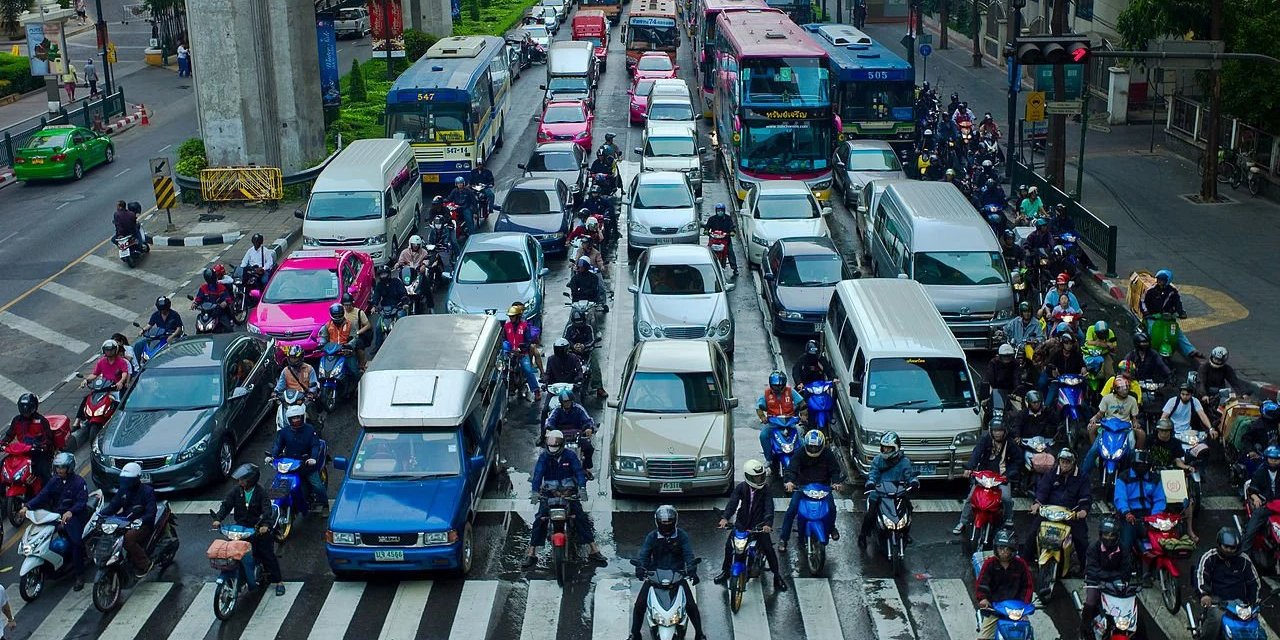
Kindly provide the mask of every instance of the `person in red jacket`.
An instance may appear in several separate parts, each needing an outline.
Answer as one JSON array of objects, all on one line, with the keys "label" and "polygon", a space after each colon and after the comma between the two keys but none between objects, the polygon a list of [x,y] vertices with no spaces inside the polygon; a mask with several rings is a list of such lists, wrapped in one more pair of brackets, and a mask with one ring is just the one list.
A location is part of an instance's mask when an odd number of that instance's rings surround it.
[{"label": "person in red jacket", "polygon": [[[975,589],[975,598],[980,610],[990,610],[992,603],[1008,600],[1018,600],[1028,603],[1032,601],[1034,584],[1030,568],[1025,560],[1015,554],[1016,543],[1013,532],[1008,529],[1001,529],[997,534],[995,540],[995,554],[985,560],[978,573]],[[994,638],[998,618],[993,615],[984,615],[981,629],[978,636],[980,640]]]},{"label": "person in red jacket", "polygon": [[52,461],[55,451],[52,428],[47,419],[39,413],[39,399],[34,394],[26,393],[19,398],[17,405],[19,414],[12,419],[8,432],[0,441],[0,449],[15,441],[24,442],[33,448],[31,453],[32,469],[45,485],[52,475]]}]

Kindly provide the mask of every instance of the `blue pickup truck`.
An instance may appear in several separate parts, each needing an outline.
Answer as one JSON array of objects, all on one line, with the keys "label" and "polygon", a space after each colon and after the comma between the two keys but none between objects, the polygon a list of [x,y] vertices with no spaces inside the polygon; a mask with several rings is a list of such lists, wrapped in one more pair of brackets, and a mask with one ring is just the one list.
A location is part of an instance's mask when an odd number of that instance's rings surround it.
[{"label": "blue pickup truck", "polygon": [[500,323],[489,315],[431,315],[403,317],[397,324],[360,381],[358,418],[362,428],[350,457],[335,457],[334,466],[346,474],[333,506],[326,538],[326,552],[331,571],[340,577],[362,572],[452,571],[464,575],[471,569],[474,551],[473,522],[485,482],[495,467],[501,421],[505,410],[506,388],[498,363],[502,345]]}]

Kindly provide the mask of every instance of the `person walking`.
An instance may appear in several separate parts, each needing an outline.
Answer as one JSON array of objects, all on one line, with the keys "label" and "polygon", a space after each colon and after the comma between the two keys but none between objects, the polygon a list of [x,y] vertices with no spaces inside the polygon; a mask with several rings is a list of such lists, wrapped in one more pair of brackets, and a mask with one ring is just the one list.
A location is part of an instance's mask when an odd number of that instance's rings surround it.
[{"label": "person walking", "polygon": [[181,41],[178,46],[177,51],[178,72],[180,77],[190,77],[191,73],[190,50],[185,41]]},{"label": "person walking", "polygon": [[77,70],[73,64],[68,62],[66,72],[61,75],[61,79],[67,96],[67,102],[72,104],[75,100],[75,93],[78,80]]},{"label": "person walking", "polygon": [[96,69],[92,59],[87,59],[84,69],[84,76],[89,88],[89,93],[90,97],[95,97],[99,95],[97,86],[99,79]]},{"label": "person walking", "polygon": [[853,11],[853,21],[856,28],[860,30],[864,28],[867,15],[867,8],[864,0],[858,0],[854,6]]},{"label": "person walking", "polygon": [[88,23],[87,12],[87,6],[85,0],[76,0],[75,7],[75,11],[80,25],[84,25]]}]

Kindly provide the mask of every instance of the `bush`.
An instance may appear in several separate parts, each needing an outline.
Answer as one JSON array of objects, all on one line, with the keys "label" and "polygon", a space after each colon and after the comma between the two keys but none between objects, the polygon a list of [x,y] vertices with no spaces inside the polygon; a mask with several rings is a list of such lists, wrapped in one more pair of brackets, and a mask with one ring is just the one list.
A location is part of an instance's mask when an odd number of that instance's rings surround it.
[{"label": "bush", "polygon": [[460,19],[454,21],[453,35],[492,35],[501,36],[512,28],[522,17],[525,11],[534,4],[534,0],[489,0],[480,6],[479,17],[474,16],[470,11],[464,10]]},{"label": "bush", "polygon": [[175,169],[179,174],[196,178],[202,170],[208,167],[205,148],[202,140],[198,138],[190,138],[179,145],[177,150],[178,160]]},{"label": "bush", "polygon": [[368,100],[367,87],[362,73],[357,60],[353,59],[351,70],[349,73],[349,83],[350,89],[348,99],[353,102],[364,102]]},{"label": "bush", "polygon": [[7,53],[0,53],[0,97],[12,94],[21,94],[41,88],[44,84],[43,78],[31,76],[28,58],[24,56],[14,56]]},{"label": "bush", "polygon": [[425,55],[428,49],[437,42],[438,38],[432,35],[413,29],[406,29],[403,34],[406,48],[406,59],[410,65]]}]

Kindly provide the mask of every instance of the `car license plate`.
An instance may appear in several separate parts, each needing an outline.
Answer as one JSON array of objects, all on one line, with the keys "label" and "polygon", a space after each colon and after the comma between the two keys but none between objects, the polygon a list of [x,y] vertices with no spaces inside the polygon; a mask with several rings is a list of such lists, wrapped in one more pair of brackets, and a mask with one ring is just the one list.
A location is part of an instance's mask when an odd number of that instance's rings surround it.
[{"label": "car license plate", "polygon": [[667,245],[672,243],[672,238],[656,238],[654,242],[655,245]]},{"label": "car license plate", "polygon": [[439,174],[422,174],[422,181],[425,183],[440,183],[440,178]]},{"label": "car license plate", "polygon": [[936,464],[915,464],[913,467],[917,475],[937,475],[937,468]]},{"label": "car license plate", "polygon": [[36,164],[36,165],[45,163],[43,158],[34,158],[31,160],[32,164]]},{"label": "car license plate", "polygon": [[660,489],[660,493],[682,493],[683,491],[679,482],[663,482]]},{"label": "car license plate", "polygon": [[402,562],[405,558],[403,550],[395,549],[391,550],[375,550],[373,553],[374,560],[380,562]]}]

